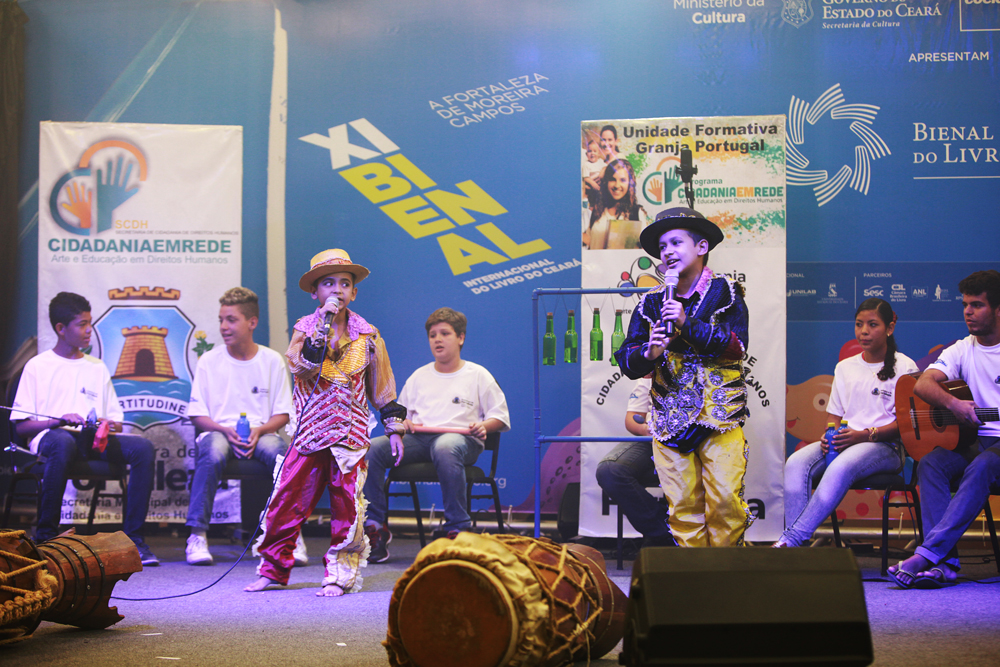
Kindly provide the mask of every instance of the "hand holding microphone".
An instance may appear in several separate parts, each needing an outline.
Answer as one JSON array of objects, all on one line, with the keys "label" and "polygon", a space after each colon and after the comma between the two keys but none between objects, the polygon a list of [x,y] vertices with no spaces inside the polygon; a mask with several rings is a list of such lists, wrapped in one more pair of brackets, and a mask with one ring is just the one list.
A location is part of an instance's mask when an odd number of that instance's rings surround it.
[{"label": "hand holding microphone", "polygon": [[[679,280],[679,276],[678,271],[674,268],[670,268],[665,272],[664,276],[665,296],[664,301],[665,311],[667,302],[675,302],[675,295]],[[661,318],[665,323],[667,337],[672,337],[675,335],[674,316],[668,319],[666,312],[661,312]]]},{"label": "hand holding microphone", "polygon": [[324,304],[323,310],[326,310],[324,321],[323,334],[324,339],[328,339],[330,331],[334,318],[340,310],[340,298],[335,294],[330,294],[327,298]]}]

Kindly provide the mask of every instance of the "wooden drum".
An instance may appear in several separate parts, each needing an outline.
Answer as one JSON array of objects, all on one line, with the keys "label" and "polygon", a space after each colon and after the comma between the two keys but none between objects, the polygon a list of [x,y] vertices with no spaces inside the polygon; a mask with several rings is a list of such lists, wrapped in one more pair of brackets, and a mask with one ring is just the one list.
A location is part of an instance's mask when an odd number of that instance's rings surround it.
[{"label": "wooden drum", "polygon": [[422,667],[499,667],[506,665],[555,667],[588,658],[597,658],[611,650],[623,636],[625,596],[607,577],[601,555],[595,550],[513,535],[496,536],[461,533],[454,540],[440,539],[425,547],[396,584],[390,604],[386,645],[391,665]]}]

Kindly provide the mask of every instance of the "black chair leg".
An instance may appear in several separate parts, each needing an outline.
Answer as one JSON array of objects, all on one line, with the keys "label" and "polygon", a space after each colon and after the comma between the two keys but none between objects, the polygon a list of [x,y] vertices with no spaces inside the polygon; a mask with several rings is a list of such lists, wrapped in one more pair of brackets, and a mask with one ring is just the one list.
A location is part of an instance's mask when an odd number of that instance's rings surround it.
[{"label": "black chair leg", "polygon": [[881,576],[887,576],[888,558],[889,526],[889,509],[890,505],[889,500],[892,490],[891,485],[886,488],[884,493],[882,507],[882,532],[881,555]]},{"label": "black chair leg", "polygon": [[89,532],[93,533],[93,525],[95,518],[98,505],[102,491],[106,488],[106,484],[103,480],[94,484],[94,485],[87,526]]},{"label": "black chair leg", "polygon": [[623,513],[620,506],[616,504],[617,514],[617,569],[622,571],[623,567]]},{"label": "black chair leg", "polygon": [[831,515],[832,528],[833,530],[835,541],[836,546],[839,548],[843,546],[841,539],[839,528],[838,521],[836,514],[836,510],[835,508]]},{"label": "black chair leg", "polygon": [[987,501],[984,507],[984,513],[985,513],[993,547],[995,563],[999,573],[1000,571],[1000,543],[998,543],[998,539],[989,500],[987,497]]},{"label": "black chair leg", "polygon": [[467,483],[466,504],[466,509],[470,516],[472,524],[472,528],[476,529],[478,525],[476,517],[476,513],[472,511],[472,492],[474,483],[470,482]]},{"label": "black chair leg", "polygon": [[499,491],[498,487],[493,479],[489,479],[489,484],[492,491],[496,516],[498,525],[498,530],[501,534],[506,532],[503,520],[502,508],[500,504]]},{"label": "black chair leg", "polygon": [[411,490],[417,525],[420,544],[422,548],[426,546],[426,538],[421,516],[421,511],[416,486],[414,482],[409,482]]}]

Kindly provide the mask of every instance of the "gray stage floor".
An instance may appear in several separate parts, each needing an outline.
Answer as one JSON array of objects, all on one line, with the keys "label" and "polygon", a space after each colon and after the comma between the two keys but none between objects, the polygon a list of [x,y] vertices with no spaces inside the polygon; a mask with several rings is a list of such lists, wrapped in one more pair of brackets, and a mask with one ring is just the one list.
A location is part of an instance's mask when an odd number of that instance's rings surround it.
[{"label": "gray stage floor", "polygon": [[[316,598],[323,571],[319,557],[328,542],[321,538],[307,538],[312,564],[295,570],[289,587],[255,594],[244,593],[241,588],[254,579],[255,561],[243,561],[217,585],[193,596],[157,601],[117,601],[124,620],[106,631],[85,631],[44,622],[31,639],[0,649],[0,662],[7,667],[49,665],[185,665],[240,666],[264,664],[371,666],[389,664],[381,642],[385,635],[388,605],[393,584],[418,551],[418,540],[397,538],[390,545],[391,561],[365,569],[364,591],[338,599]],[[901,591],[891,580],[879,581],[878,560],[862,556],[864,586],[878,665],[908,667],[924,665],[997,666],[1000,662],[1000,582],[995,564],[968,564],[963,572],[981,583],[964,582],[954,588],[938,591]],[[183,540],[164,536],[148,540],[163,565],[137,573],[117,587],[116,594],[123,597],[158,597],[188,592],[207,586],[226,571],[239,554],[239,548],[216,541],[211,545],[217,561],[213,567],[189,567],[184,561]],[[622,572],[611,570],[612,577],[627,593],[630,562]],[[620,647],[603,659],[592,661],[592,665],[615,666]],[[986,553],[986,549],[971,549],[962,556]]]}]

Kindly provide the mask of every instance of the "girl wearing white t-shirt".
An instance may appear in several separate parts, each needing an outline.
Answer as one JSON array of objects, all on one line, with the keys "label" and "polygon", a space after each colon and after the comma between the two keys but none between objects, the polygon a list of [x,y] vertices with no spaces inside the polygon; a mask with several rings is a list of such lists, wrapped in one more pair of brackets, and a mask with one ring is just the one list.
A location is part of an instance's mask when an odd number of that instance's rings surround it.
[{"label": "girl wearing white t-shirt", "polygon": [[[862,349],[861,354],[847,358],[836,365],[828,412],[828,423],[840,424],[842,419],[848,420],[847,428],[834,436],[831,444],[824,438],[793,453],[786,462],[784,477],[785,531],[773,547],[793,547],[806,543],[823,520],[832,513],[855,481],[872,475],[898,472],[902,468],[903,454],[895,418],[894,398],[895,386],[899,375],[917,371],[917,366],[911,359],[897,352],[893,334],[896,318],[890,305],[882,299],[873,298],[863,302],[855,314],[855,336]],[[839,452],[827,469],[825,458],[829,445]],[[822,476],[811,498],[810,491],[813,480]]]}]

